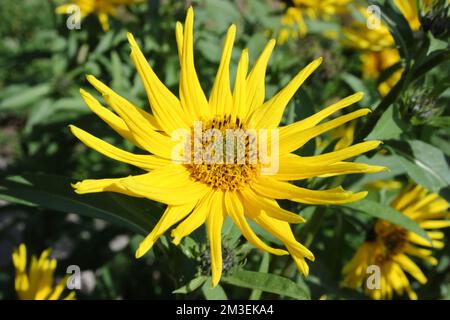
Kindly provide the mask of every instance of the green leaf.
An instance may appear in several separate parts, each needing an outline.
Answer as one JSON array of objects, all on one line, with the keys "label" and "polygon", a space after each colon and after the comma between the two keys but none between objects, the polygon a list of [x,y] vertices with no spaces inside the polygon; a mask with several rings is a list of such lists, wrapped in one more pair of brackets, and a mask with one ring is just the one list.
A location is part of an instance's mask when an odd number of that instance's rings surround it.
[{"label": "green leaf", "polygon": [[197,289],[204,284],[207,279],[207,277],[205,276],[200,276],[195,278],[190,281],[185,285],[173,291],[172,293],[177,294],[186,294],[196,290]]},{"label": "green leaf", "polygon": [[245,288],[254,289],[277,294],[300,300],[305,300],[310,299],[307,293],[298,285],[290,279],[278,275],[267,273],[263,273],[251,271],[237,270],[232,274],[223,278],[222,281],[225,283]]},{"label": "green leaf", "polygon": [[383,114],[376,124],[372,132],[368,135],[366,139],[370,140],[375,139],[380,140],[395,139],[399,139],[404,131],[406,124],[402,121],[399,113],[397,109],[392,104]]},{"label": "green leaf", "polygon": [[402,227],[430,241],[431,241],[427,234],[416,222],[405,215],[390,207],[380,203],[366,199],[365,199],[349,204],[344,204],[343,206],[369,215],[376,218],[388,221],[392,223]]},{"label": "green leaf", "polygon": [[202,287],[202,292],[207,300],[228,300],[228,298],[225,292],[220,284],[219,284],[214,288],[212,288],[211,283],[211,277],[208,277],[204,283]]},{"label": "green leaf", "polygon": [[150,201],[135,198],[131,198],[123,195],[112,193],[104,193],[81,195],[76,194],[72,189],[71,185],[74,181],[69,178],[60,176],[45,174],[28,174],[20,176],[15,176],[0,180],[0,197],[4,196],[11,202],[23,203],[25,201],[32,205],[67,213],[75,213],[108,221],[145,236],[152,228],[155,224],[156,218],[160,216],[162,210]]},{"label": "green leaf", "polygon": [[[268,273],[269,269],[270,256],[269,253],[265,252],[264,252],[262,256],[262,260],[260,266],[258,270],[258,272],[263,273]],[[254,289],[251,293],[249,299],[250,300],[259,300],[261,297],[262,291],[258,289]]]},{"label": "green leaf", "polygon": [[51,84],[46,84],[37,85],[33,87],[24,88],[14,94],[13,96],[3,97],[3,101],[0,102],[0,110],[3,111],[17,111],[17,110],[28,106],[37,101],[39,101],[45,96],[51,92]]},{"label": "green leaf", "polygon": [[443,116],[441,117],[431,117],[427,119],[426,118],[425,124],[431,126],[443,128],[450,128],[450,116]]},{"label": "green leaf", "polygon": [[450,169],[444,154],[440,149],[419,140],[412,140],[400,143],[389,142],[389,145],[398,156],[397,159],[404,168],[410,177],[417,183],[429,190],[434,192],[438,192],[442,189],[448,187],[450,184]]}]

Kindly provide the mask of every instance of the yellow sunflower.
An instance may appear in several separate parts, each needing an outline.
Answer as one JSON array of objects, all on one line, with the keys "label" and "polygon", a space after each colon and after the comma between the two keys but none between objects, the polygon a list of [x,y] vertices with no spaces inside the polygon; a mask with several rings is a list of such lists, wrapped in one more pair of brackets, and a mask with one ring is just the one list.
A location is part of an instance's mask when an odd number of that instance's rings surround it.
[{"label": "yellow sunflower", "polygon": [[71,13],[71,8],[76,5],[80,11],[81,19],[91,14],[96,14],[102,27],[105,32],[109,30],[109,21],[108,16],[115,16],[117,7],[124,5],[128,5],[133,3],[142,2],[142,0],[71,0],[71,2],[66,4],[61,5],[56,8],[56,13],[60,14],[64,14]]},{"label": "yellow sunflower", "polygon": [[[25,244],[22,244],[13,252],[12,257],[13,263],[15,267],[15,288],[18,298],[22,300],[58,300],[63,292],[65,288],[68,277],[67,276],[63,278],[54,286],[54,274],[57,264],[56,259],[49,259],[51,251],[50,249],[45,250],[40,256],[38,260],[33,254],[31,264],[27,271],[27,252]],[[71,300],[75,299],[75,292],[71,291],[63,300]]]},{"label": "yellow sunflower", "polygon": [[[80,194],[109,191],[150,199],[167,204],[167,208],[156,226],[139,246],[135,257],[142,257],[165,231],[181,221],[171,234],[175,245],[206,222],[211,252],[212,285],[218,285],[222,271],[221,229],[225,218],[229,216],[254,246],[276,255],[291,254],[301,272],[307,275],[308,269],[305,259],[314,260],[313,254],[295,239],[288,223],[300,223],[305,220],[300,216],[280,208],[276,200],[285,199],[308,204],[336,204],[356,201],[365,197],[366,192],[353,193],[340,187],[328,190],[310,190],[293,185],[286,181],[354,173],[380,172],[384,167],[342,161],[378,147],[379,141],[363,142],[338,151],[316,156],[301,157],[292,153],[318,135],[369,113],[370,109],[361,109],[322,123],[326,117],[359,101],[364,94],[357,93],[327,107],[310,117],[278,129],[283,113],[289,101],[303,82],[321,63],[321,59],[315,60],[298,73],[288,84],[269,100],[265,101],[265,74],[268,61],[275,44],[271,39],[249,72],[248,50],[243,50],[238,66],[233,91],[231,91],[229,67],[236,28],[233,24],[227,32],[217,75],[208,100],[202,89],[194,66],[193,43],[193,9],[189,7],[184,25],[176,23],[176,36],[181,69],[178,98],[159,80],[142,53],[132,35],[128,34],[131,50],[131,57],[143,82],[152,111],[152,115],[135,106],[91,75],[86,78],[98,90],[115,113],[102,106],[92,95],[81,89],[81,94],[89,107],[119,134],[150,154],[135,154],[121,150],[74,126],[70,126],[72,133],[88,146],[113,159],[136,166],[148,172],[140,175],[113,179],[87,180],[74,184],[75,191]],[[257,134],[248,136],[237,144],[225,149],[225,160],[210,162],[207,156],[211,142],[221,142],[230,132],[253,131]],[[247,219],[253,220],[284,243],[287,250],[272,248],[259,239],[251,229]],[[264,145],[256,152],[252,147],[255,140],[274,146],[266,153],[271,160],[259,155]],[[276,173],[268,174],[263,170],[278,165]],[[270,130],[271,136],[264,138],[261,134]],[[207,139],[209,132],[218,134]],[[213,149],[218,154],[221,150]],[[258,161],[253,161],[255,154]]]},{"label": "yellow sunflower", "polygon": [[305,16],[312,20],[328,20],[332,17],[338,15],[343,14],[348,12],[348,6],[353,0],[323,0],[319,1],[313,0],[293,0],[294,6],[288,8],[282,18],[281,22],[284,27],[280,31],[278,41],[282,43],[291,38],[296,38],[304,36],[308,30],[304,20]]},{"label": "yellow sunflower", "polygon": [[[395,293],[400,296],[407,292],[410,299],[417,299],[417,295],[411,288],[406,272],[421,284],[427,283],[427,279],[421,270],[409,256],[421,259],[433,265],[438,263],[437,259],[432,256],[432,248],[441,248],[445,245],[442,240],[444,236],[443,232],[435,230],[450,226],[450,220],[445,220],[450,217],[448,202],[435,193],[430,193],[419,185],[411,185],[401,192],[391,203],[391,207],[404,214],[416,222],[427,231],[428,236],[432,239],[431,243],[416,234],[383,220],[377,220],[373,232],[357,251],[354,256],[343,269],[345,277],[343,285],[354,289],[365,285],[364,292],[374,299],[391,299]],[[380,270],[380,288],[369,288],[366,283],[368,276],[368,266],[378,266]]]}]

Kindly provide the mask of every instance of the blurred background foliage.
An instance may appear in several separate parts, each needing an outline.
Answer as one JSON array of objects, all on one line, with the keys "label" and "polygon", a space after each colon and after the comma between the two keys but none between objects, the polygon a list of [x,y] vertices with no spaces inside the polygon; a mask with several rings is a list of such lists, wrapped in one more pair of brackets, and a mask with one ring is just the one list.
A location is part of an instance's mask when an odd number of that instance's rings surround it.
[{"label": "blurred background foliage", "polygon": [[[241,49],[248,47],[252,64],[270,37],[278,37],[282,29],[296,27],[282,24],[284,14],[293,2],[272,0],[204,0],[200,1],[152,0],[120,8],[116,16],[110,19],[111,31],[103,32],[95,15],[82,20],[81,30],[68,30],[65,16],[55,14],[55,8],[64,1],[40,0],[3,0],[0,4],[0,156],[0,298],[15,298],[11,252],[21,242],[25,242],[31,252],[38,253],[48,247],[53,247],[53,256],[58,259],[58,275],[64,275],[66,266],[76,263],[83,272],[83,286],[76,296],[83,299],[222,298],[242,299],[279,298],[365,298],[360,292],[340,288],[342,267],[365,237],[365,229],[377,215],[367,202],[359,211],[349,207],[319,207],[282,203],[292,211],[301,213],[309,222],[294,229],[298,238],[317,255],[307,279],[301,277],[288,257],[271,257],[247,245],[229,220],[224,229],[224,266],[226,274],[219,286],[212,290],[207,280],[209,264],[203,230],[187,238],[180,247],[175,247],[164,237],[142,260],[135,260],[134,254],[139,242],[155,223],[163,208],[158,204],[109,194],[79,197],[71,191],[70,182],[85,178],[117,177],[137,172],[135,168],[111,160],[85,147],[70,134],[67,125],[74,124],[119,147],[130,150],[131,145],[119,138],[91,113],[77,92],[81,88],[88,88],[84,75],[93,74],[135,104],[148,109],[145,92],[130,59],[126,31],[132,32],[158,75],[168,87],[177,92],[179,69],[174,30],[176,21],[183,21],[187,5],[195,6],[195,55],[197,71],[205,91],[209,92],[218,65],[224,33],[232,22],[238,30],[231,66],[233,76]],[[301,68],[315,58],[324,56],[324,65],[301,87],[282,118],[285,124],[294,122],[355,91],[364,91],[363,105],[375,110],[355,134],[355,141],[367,138],[384,140],[383,152],[362,156],[356,160],[390,167],[390,171],[369,176],[355,175],[340,179],[318,179],[302,182],[307,186],[316,188],[341,184],[353,190],[361,190],[374,180],[393,179],[405,183],[411,179],[450,200],[448,187],[450,183],[449,81],[448,16],[444,28],[437,26],[432,12],[422,15],[426,25],[413,34],[408,24],[391,1],[352,1],[353,12],[323,20],[305,18],[308,29],[307,35],[291,37],[277,46],[270,61],[267,79],[267,97],[271,96]],[[392,73],[402,67],[403,73],[398,84],[384,98],[377,92],[377,85],[390,74],[380,74],[379,79],[363,79],[361,51],[342,44],[343,30],[357,14],[357,4],[365,7],[373,3],[380,5],[402,59],[396,68],[385,72]],[[437,267],[424,267],[430,282],[420,288],[414,283],[421,299],[450,299],[450,252],[448,240],[446,247],[435,254],[441,261]],[[301,155],[310,155],[333,149],[337,139],[332,135],[302,147]],[[372,189],[367,200],[386,206],[398,190]],[[275,243],[276,239],[255,226],[256,230]],[[129,222],[117,224],[117,216]]]}]

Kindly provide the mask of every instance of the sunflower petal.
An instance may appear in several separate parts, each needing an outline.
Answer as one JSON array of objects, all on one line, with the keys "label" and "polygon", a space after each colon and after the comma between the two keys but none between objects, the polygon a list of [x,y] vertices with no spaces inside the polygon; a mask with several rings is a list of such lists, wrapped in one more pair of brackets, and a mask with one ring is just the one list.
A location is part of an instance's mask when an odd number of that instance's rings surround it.
[{"label": "sunflower petal", "polygon": [[100,139],[73,125],[68,125],[72,133],[87,146],[115,160],[133,165],[148,171],[170,164],[171,164],[171,161],[154,156],[150,155],[139,155],[128,152],[115,147],[108,143]]},{"label": "sunflower petal", "polygon": [[233,105],[231,114],[231,118],[233,122],[237,119],[243,119],[246,114],[248,110],[247,101],[247,97],[246,78],[248,70],[248,49],[243,49],[236,73],[236,77],[234,85],[233,98]]},{"label": "sunflower petal", "polygon": [[117,94],[115,92],[92,76],[87,76],[88,81],[99,91],[100,91],[108,103],[122,118],[130,129],[138,143],[141,145],[147,150],[157,155],[167,159],[171,159],[173,150],[176,144],[170,137],[161,134],[153,130],[149,124],[147,119],[131,104],[128,101]]},{"label": "sunflower petal", "polygon": [[256,194],[250,189],[242,189],[241,192],[242,196],[246,198],[249,202],[258,203],[259,209],[261,212],[265,212],[267,215],[279,220],[284,221],[291,223],[301,223],[305,222],[304,218],[299,215],[283,209],[279,207],[276,201],[267,199]]},{"label": "sunflower petal", "polygon": [[209,118],[210,112],[207,100],[199,81],[194,64],[193,42],[194,43],[193,35],[194,13],[192,7],[187,10],[187,14],[184,28],[183,45],[183,51],[181,67],[180,82],[180,95],[181,103],[187,115],[189,115],[192,123],[197,119],[204,117]]},{"label": "sunflower petal", "polygon": [[375,166],[362,163],[343,162],[339,162],[331,164],[327,164],[311,165],[315,162],[310,162],[310,164],[302,164],[302,162],[298,162],[296,156],[290,157],[283,157],[280,157],[279,167],[277,172],[273,177],[278,180],[298,180],[316,177],[327,177],[339,175],[362,173],[374,173],[388,170],[387,168],[380,166]]},{"label": "sunflower petal", "polygon": [[199,227],[204,224],[210,212],[212,203],[211,202],[214,191],[210,191],[201,198],[197,205],[194,209],[192,213],[184,220],[173,230],[172,229],[171,235],[173,238],[172,242],[176,245],[178,245],[182,239],[190,234]]},{"label": "sunflower petal", "polygon": [[393,259],[398,263],[399,263],[403,270],[407,272],[419,282],[419,283],[424,284],[427,282],[427,279],[423,273],[417,265],[409,258],[405,255],[403,254],[399,254],[401,255],[396,255]]},{"label": "sunflower petal", "polygon": [[281,120],[284,111],[288,103],[298,89],[309,76],[322,62],[322,58],[318,58],[312,62],[303,69],[280,91],[263,105],[254,111],[250,118],[250,127],[258,129],[259,128],[264,128],[268,129],[277,127]]},{"label": "sunflower petal", "polygon": [[327,190],[311,190],[295,186],[289,183],[278,181],[272,178],[264,177],[259,177],[251,186],[258,194],[275,199],[288,199],[292,201],[308,204],[341,204],[348,203],[360,200],[366,196],[368,192],[361,192],[355,193],[345,190],[340,187]]},{"label": "sunflower petal", "polygon": [[128,40],[131,46],[131,57],[141,78],[148,97],[149,102],[157,121],[167,134],[171,134],[175,130],[183,128],[188,129],[188,118],[184,115],[184,111],[181,107],[180,101],[170,91],[158,78],[148,63],[131,33],[128,33]]},{"label": "sunflower petal", "polygon": [[309,117],[303,120],[294,123],[287,126],[282,129],[287,134],[294,134],[306,129],[311,128],[315,126],[327,117],[331,115],[335,112],[342,109],[347,107],[359,101],[363,98],[364,94],[362,92],[358,92],[341,100],[331,105]]},{"label": "sunflower petal", "polygon": [[234,40],[236,33],[236,25],[231,25],[228,30],[222,51],[222,55],[214,84],[211,91],[209,103],[213,116],[217,115],[222,116],[226,114],[230,114],[230,106],[232,106],[232,96],[230,86],[230,77],[229,70]]},{"label": "sunflower petal", "polygon": [[296,150],[312,139],[319,135],[324,133],[352,120],[367,115],[371,110],[367,108],[365,109],[361,109],[329,121],[311,128],[306,129],[302,131],[294,133],[284,127],[280,129],[280,146],[279,151],[281,155],[287,154]]},{"label": "sunflower petal", "polygon": [[168,206],[160,219],[156,225],[153,229],[145,238],[140,244],[135,254],[136,258],[142,257],[154,244],[165,231],[191,213],[193,209],[197,202],[191,202],[183,205],[177,206]]},{"label": "sunflower petal", "polygon": [[211,211],[208,216],[207,221],[207,232],[209,240],[210,245],[211,257],[211,275],[212,287],[215,287],[219,282],[221,277],[222,271],[222,255],[221,234],[223,223],[225,219],[226,215],[224,210],[224,206],[223,191],[216,191],[213,195],[211,201]]},{"label": "sunflower petal", "polygon": [[231,218],[234,222],[239,228],[244,236],[251,244],[260,249],[275,255],[285,255],[289,253],[285,250],[273,248],[264,243],[253,231],[249,225],[245,217],[243,206],[236,193],[231,192],[225,192],[225,203],[227,211]]},{"label": "sunflower petal", "polygon": [[[115,131],[124,138],[128,140],[137,146],[143,148],[137,142],[134,138],[128,127],[124,121],[118,116],[104,107],[90,94],[84,90],[80,88],[80,93],[85,102],[91,110],[105,122]],[[149,124],[153,129],[157,131],[161,129],[156,121],[152,115],[147,114],[146,118],[149,120]],[[142,111],[144,114],[145,112],[143,109]]]},{"label": "sunflower petal", "polygon": [[[246,114],[249,115],[255,110],[263,105],[265,98],[265,76],[268,62],[276,43],[275,39],[271,39],[266,45],[247,78],[247,98],[249,106],[249,112]],[[242,120],[246,121],[246,115]]]}]

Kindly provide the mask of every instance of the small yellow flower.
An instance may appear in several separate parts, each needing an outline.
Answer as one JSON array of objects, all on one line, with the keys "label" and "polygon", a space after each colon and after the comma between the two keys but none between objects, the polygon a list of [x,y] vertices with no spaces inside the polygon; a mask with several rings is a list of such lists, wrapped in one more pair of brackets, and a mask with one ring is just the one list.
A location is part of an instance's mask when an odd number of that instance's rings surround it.
[{"label": "small yellow flower", "polygon": [[[280,31],[278,39],[279,43],[281,44],[287,41],[288,39],[302,37],[306,34],[308,30],[304,20],[305,16],[312,20],[328,20],[332,17],[343,14],[348,12],[348,6],[352,0],[323,0],[319,1],[315,0],[293,0],[294,6],[288,8],[282,18],[281,22],[284,27]],[[327,36],[334,37],[330,32]]]},{"label": "small yellow flower", "polygon": [[[56,259],[49,259],[51,251],[50,249],[44,250],[38,260],[33,254],[31,262],[27,271],[27,252],[25,244],[22,244],[13,252],[12,257],[13,263],[15,267],[15,288],[18,298],[22,300],[58,300],[63,292],[65,288],[68,276],[67,276],[62,279],[54,286],[54,274],[57,264]],[[75,292],[71,291],[63,300],[71,300],[75,299]]]},{"label": "small yellow flower", "polygon": [[81,16],[80,18],[83,18],[91,14],[96,14],[102,27],[105,32],[109,30],[109,23],[108,16],[115,16],[117,7],[124,5],[128,5],[133,3],[142,2],[142,0],[71,0],[71,2],[57,7],[56,9],[56,13],[61,14],[65,14],[72,13],[73,6],[77,6],[79,8]]},{"label": "small yellow flower", "polygon": [[[416,234],[383,220],[377,220],[373,232],[357,251],[351,261],[344,267],[343,272],[345,276],[343,283],[346,287],[355,288],[365,286],[364,290],[366,294],[374,299],[392,299],[394,293],[400,296],[406,292],[410,299],[417,299],[417,295],[411,288],[407,273],[422,284],[426,283],[427,279],[416,263],[411,260],[409,256],[413,256],[435,265],[439,262],[432,255],[432,248],[441,248],[445,245],[442,240],[444,236],[443,232],[435,230],[450,226],[450,214],[448,210],[449,204],[436,193],[430,193],[419,185],[411,185],[401,192],[391,203],[391,207],[404,214],[416,222],[427,231],[428,236],[432,239],[431,243]],[[367,269],[370,265],[378,266],[381,272],[380,287],[371,289],[365,284],[368,277]]]},{"label": "small yellow flower", "polygon": [[[194,66],[193,43],[193,27],[194,11],[189,8],[184,26],[178,22],[175,27],[181,69],[179,99],[160,81],[148,63],[132,35],[128,35],[131,48],[131,57],[143,82],[152,111],[152,115],[132,104],[91,75],[87,80],[98,90],[115,113],[105,108],[90,94],[81,89],[81,94],[89,107],[119,134],[150,154],[134,154],[119,149],[74,126],[70,127],[73,134],[90,147],[113,159],[133,165],[145,170],[145,174],[114,179],[85,180],[74,185],[75,191],[80,194],[110,191],[154,200],[168,205],[157,225],[139,246],[135,257],[142,257],[169,228],[179,223],[171,234],[176,245],[205,222],[210,243],[212,280],[213,287],[219,282],[222,271],[221,229],[225,218],[229,216],[240,229],[249,242],[256,247],[276,255],[290,254],[303,274],[309,274],[305,259],[314,260],[313,253],[294,239],[289,223],[300,223],[304,221],[301,216],[280,208],[276,200],[285,199],[308,204],[338,204],[356,201],[365,197],[366,192],[353,193],[340,187],[328,190],[311,190],[295,186],[287,181],[354,173],[378,172],[386,168],[357,163],[343,161],[378,147],[381,141],[367,141],[328,154],[306,157],[301,157],[292,153],[319,135],[369,113],[370,109],[361,109],[322,123],[328,116],[361,100],[363,93],[357,93],[331,105],[310,117],[290,125],[278,128],[284,111],[291,98],[306,79],[321,64],[322,58],[315,60],[298,73],[288,84],[269,100],[265,101],[265,74],[268,61],[276,40],[270,40],[250,71],[247,48],[242,52],[232,92],[230,86],[229,67],[236,30],[234,24],[229,28],[225,40],[221,59],[216,78],[208,100],[201,86]],[[201,135],[214,132],[221,136],[214,141],[222,141],[222,133],[253,129],[257,136],[267,130],[279,134],[277,138],[266,138],[277,144],[277,150],[271,148],[270,153],[275,156],[268,164],[250,161],[258,153],[249,147],[255,139],[247,137],[243,143],[242,162],[233,161],[240,155],[236,148],[226,149],[227,158],[222,162],[209,163],[205,157],[211,142]],[[177,162],[179,142],[173,136],[181,130],[188,133],[188,155],[193,149],[194,157],[200,155],[200,160],[187,163]],[[253,220],[284,243],[287,250],[269,247],[251,229],[247,219]],[[271,175],[262,174],[262,168],[278,163],[277,172]],[[200,131],[200,138],[194,133]]]}]

